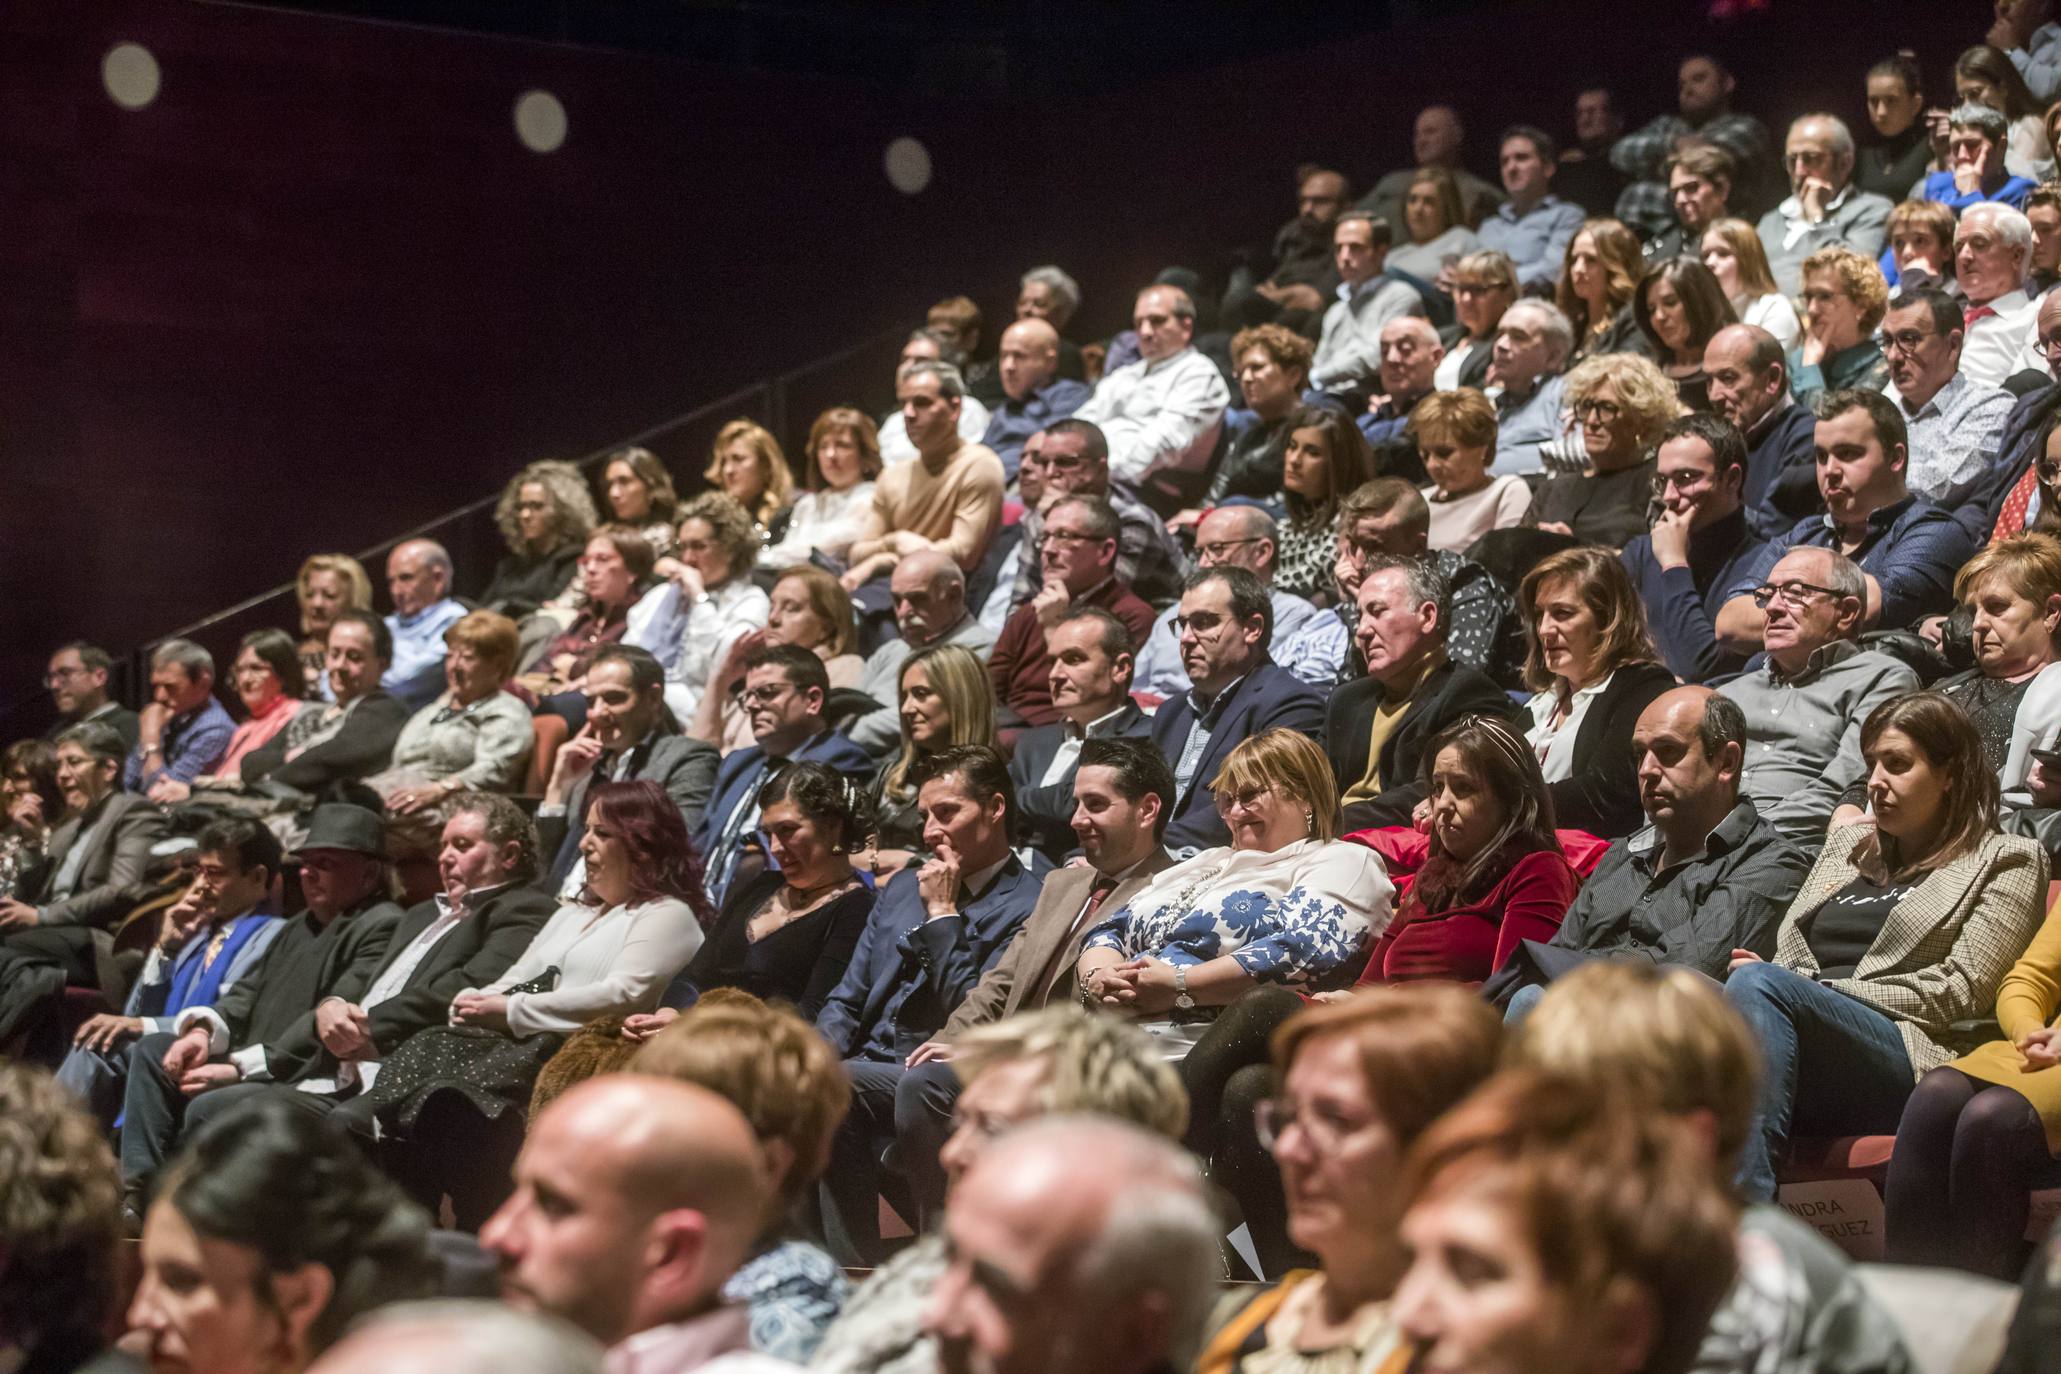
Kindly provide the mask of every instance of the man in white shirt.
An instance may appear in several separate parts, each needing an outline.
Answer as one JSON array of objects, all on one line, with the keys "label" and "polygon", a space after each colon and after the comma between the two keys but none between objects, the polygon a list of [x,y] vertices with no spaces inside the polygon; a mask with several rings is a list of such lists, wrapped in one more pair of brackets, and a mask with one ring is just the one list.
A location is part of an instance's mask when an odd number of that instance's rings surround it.
[{"label": "man in white shirt", "polygon": [[1111,476],[1137,490],[1157,471],[1200,473],[1213,455],[1230,397],[1228,388],[1216,365],[1192,347],[1196,309],[1187,293],[1176,286],[1150,286],[1137,297],[1133,316],[1141,359],[1102,377],[1094,393],[1075,415],[1100,427],[1109,445]]},{"label": "man in white shirt", "polygon": [[1852,134],[1843,121],[1829,114],[1810,114],[1793,122],[1783,153],[1793,193],[1759,222],[1758,229],[1778,290],[1791,297],[1800,290],[1803,262],[1815,251],[1841,243],[1873,260],[1883,249],[1892,204],[1885,197],[1861,190],[1851,183],[1856,155]]},{"label": "man in white shirt", "polygon": [[1310,385],[1333,394],[1366,394],[1373,386],[1380,370],[1382,327],[1392,319],[1423,313],[1423,304],[1415,289],[1383,274],[1392,239],[1391,226],[1366,212],[1354,210],[1341,215],[1333,226],[1334,261],[1341,280],[1335,301],[1327,308],[1310,373]]},{"label": "man in white shirt", "polygon": [[1956,276],[1966,296],[1961,371],[1977,384],[1996,387],[2019,370],[2044,368],[2034,342],[2037,305],[2024,291],[2032,250],[2032,228],[2024,214],[1998,202],[1982,202],[1963,210],[1954,238]]},{"label": "man in white shirt", "polygon": [[[1350,632],[1342,618],[1317,608],[1308,600],[1273,586],[1277,560],[1277,527],[1274,518],[1261,507],[1232,504],[1212,509],[1196,527],[1197,567],[1238,566],[1253,572],[1268,589],[1274,615],[1270,652],[1275,662],[1299,679],[1322,689],[1337,682],[1350,646]],[[1192,685],[1183,661],[1174,621],[1179,612],[1178,604],[1160,613],[1137,655],[1134,690],[1151,698],[1169,699],[1185,695]]]},{"label": "man in white shirt", "polygon": [[1881,327],[1892,383],[1886,394],[1902,410],[1908,430],[1907,487],[1926,500],[1952,507],[1986,471],[1996,456],[2002,431],[2016,399],[2001,387],[1978,385],[1961,370],[1964,334],[1962,308],[1952,297],[1935,289],[1903,292],[1892,301]]},{"label": "man in white shirt", "polygon": [[1495,475],[1541,471],[1540,446],[1561,436],[1562,371],[1573,348],[1573,327],[1566,315],[1550,302],[1526,299],[1511,306],[1499,321],[1487,378],[1487,394],[1497,407],[1497,447],[1491,470]]},{"label": "man in white shirt", "polygon": [[[896,377],[911,363],[920,361],[949,363],[956,367],[963,366],[963,355],[947,347],[945,341],[931,328],[913,331],[897,360]],[[883,465],[918,457],[918,447],[908,434],[906,418],[899,407],[879,425],[878,438]],[[984,404],[970,395],[962,397],[956,421],[956,432],[964,443],[980,443],[990,424],[993,415]]]}]

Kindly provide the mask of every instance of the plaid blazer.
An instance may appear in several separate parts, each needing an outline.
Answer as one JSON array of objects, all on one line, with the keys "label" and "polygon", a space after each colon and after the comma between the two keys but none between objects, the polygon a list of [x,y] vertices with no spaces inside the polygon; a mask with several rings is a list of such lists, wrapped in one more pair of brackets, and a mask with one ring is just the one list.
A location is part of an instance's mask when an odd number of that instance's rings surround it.
[{"label": "plaid blazer", "polygon": [[[1991,1018],[2001,981],[2027,947],[2043,919],[2049,864],[2040,844],[2024,837],[1991,833],[1974,850],[1934,871],[1893,909],[1851,978],[1823,980],[1825,986],[1873,1007],[1896,1022],[1916,1077],[1971,1049],[1994,1033],[1954,1034],[1954,1024]],[[1816,981],[1819,967],[1805,936],[1806,925],[1822,905],[1859,875],[1853,855],[1873,826],[1866,822],[1835,828],[1778,931],[1776,963]]]}]

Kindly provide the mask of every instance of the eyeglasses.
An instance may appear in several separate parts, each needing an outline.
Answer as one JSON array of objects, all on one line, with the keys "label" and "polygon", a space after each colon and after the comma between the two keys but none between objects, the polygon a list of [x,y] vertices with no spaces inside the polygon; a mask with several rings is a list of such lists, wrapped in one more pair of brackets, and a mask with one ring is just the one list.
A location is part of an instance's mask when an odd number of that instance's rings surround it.
[{"label": "eyeglasses", "polygon": [[2039,351],[2051,359],[2056,352],[2061,349],[2061,334],[2040,335],[2037,341]]},{"label": "eyeglasses", "polygon": [[1364,1121],[1351,1121],[1317,1108],[1304,1107],[1287,1098],[1272,1098],[1256,1103],[1254,1110],[1254,1123],[1259,1144],[1270,1153],[1278,1151],[1281,1140],[1291,1126],[1299,1126],[1320,1151],[1335,1151],[1349,1136],[1372,1123]]},{"label": "eyeglasses", "polygon": [[1906,330],[1893,333],[1886,331],[1881,335],[1885,351],[1902,353],[1906,355],[1914,355],[1922,344],[1936,335],[1914,330]]},{"label": "eyeglasses", "polygon": [[1262,801],[1274,791],[1272,784],[1268,784],[1244,789],[1227,797],[1220,797],[1217,801],[1217,809],[1221,817],[1228,817],[1235,811],[1242,810],[1248,813],[1256,811]]},{"label": "eyeglasses", "polygon": [[1043,532],[1036,542],[1036,550],[1041,551],[1048,546],[1059,544],[1086,544],[1108,542],[1089,534],[1057,530]]},{"label": "eyeglasses", "polygon": [[1585,422],[1592,420],[1600,424],[1608,425],[1617,421],[1623,413],[1621,407],[1617,403],[1606,401],[1588,399],[1573,403],[1571,410],[1577,420]]},{"label": "eyeglasses", "polygon": [[1198,557],[1213,562],[1226,556],[1233,548],[1262,541],[1259,536],[1238,539],[1215,541],[1197,546]]},{"label": "eyeglasses", "polygon": [[1207,611],[1202,611],[1189,616],[1176,616],[1170,623],[1177,638],[1191,631],[1199,638],[1213,634],[1230,621],[1230,617]]},{"label": "eyeglasses", "polygon": [[1778,597],[1794,608],[1806,605],[1811,594],[1837,599],[1843,595],[1837,590],[1798,581],[1792,581],[1780,585],[1762,584],[1750,593],[1756,607],[1764,610]]},{"label": "eyeglasses", "polygon": [[45,686],[55,686],[74,677],[85,676],[89,670],[83,667],[64,667],[52,670],[46,673],[43,680]]},{"label": "eyeglasses", "polygon": [[2061,481],[2061,459],[2042,457],[2036,464],[2039,481],[2050,485]]},{"label": "eyeglasses", "polygon": [[779,700],[793,689],[787,684],[776,684],[747,689],[741,693],[742,700],[751,705],[769,705]]}]

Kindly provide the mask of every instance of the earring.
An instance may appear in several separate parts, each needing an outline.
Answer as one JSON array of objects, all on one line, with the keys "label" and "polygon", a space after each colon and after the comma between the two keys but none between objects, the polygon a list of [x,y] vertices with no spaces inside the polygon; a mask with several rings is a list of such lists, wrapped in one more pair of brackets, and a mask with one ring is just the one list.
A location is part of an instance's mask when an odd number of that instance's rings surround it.
[{"label": "earring", "polygon": [[1314,824],[1313,810],[1306,810],[1305,816],[1306,830],[1306,834],[1313,834]]}]

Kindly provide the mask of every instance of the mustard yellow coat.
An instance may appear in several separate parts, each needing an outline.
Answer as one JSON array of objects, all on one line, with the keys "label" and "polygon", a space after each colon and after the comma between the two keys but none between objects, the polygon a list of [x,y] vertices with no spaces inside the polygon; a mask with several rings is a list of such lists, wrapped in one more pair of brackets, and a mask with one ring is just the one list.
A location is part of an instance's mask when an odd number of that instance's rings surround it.
[{"label": "mustard yellow coat", "polygon": [[2016,1042],[2030,1032],[2055,1024],[2061,1008],[2061,904],[2057,904],[1999,987],[1996,1012],[2004,1037],[1986,1044],[1948,1065],[1978,1080],[2011,1088],[2028,1099],[2041,1117],[2051,1152],[2061,1154],[2061,1066],[2025,1073]]}]

